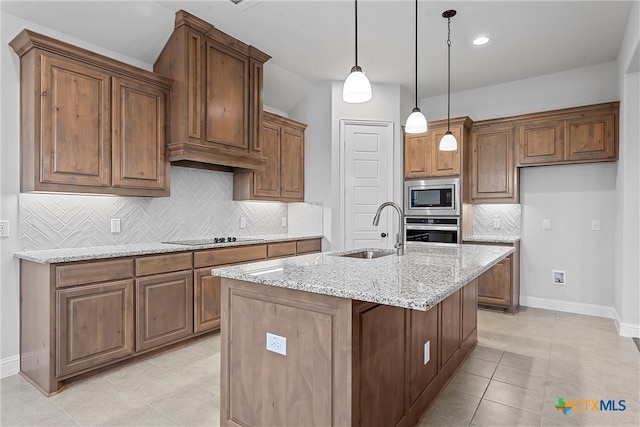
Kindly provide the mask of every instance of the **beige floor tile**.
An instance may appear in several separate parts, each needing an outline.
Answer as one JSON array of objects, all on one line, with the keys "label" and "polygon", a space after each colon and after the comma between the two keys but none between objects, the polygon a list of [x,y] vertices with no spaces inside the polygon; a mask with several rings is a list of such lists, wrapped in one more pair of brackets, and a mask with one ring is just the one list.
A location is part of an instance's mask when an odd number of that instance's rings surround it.
[{"label": "beige floor tile", "polygon": [[494,379],[490,383],[482,400],[488,400],[515,408],[528,411],[538,415],[542,414],[542,406],[544,398],[544,390],[532,390],[501,382]]},{"label": "beige floor tile", "polygon": [[38,390],[33,390],[33,394],[25,392],[17,395],[16,396],[4,389],[0,401],[1,426],[21,426],[48,425],[55,420],[55,424],[60,425],[75,425],[75,422],[68,417],[57,405],[43,395]]},{"label": "beige floor tile", "polygon": [[209,356],[220,353],[220,334],[215,332],[195,342],[188,347],[190,351],[207,356]]},{"label": "beige floor tile", "polygon": [[94,377],[73,383],[67,386],[59,393],[50,397],[49,400],[68,413],[69,411],[84,405],[92,404],[98,402],[104,401],[105,397],[114,394],[120,393],[121,389],[105,379],[101,377]]},{"label": "beige floor tile", "polygon": [[479,328],[478,335],[478,340],[480,344],[486,347],[492,348],[499,351],[503,350],[509,345],[510,339],[512,335],[499,332],[493,330],[481,331]]},{"label": "beige floor tile", "polygon": [[186,365],[196,363],[207,357],[207,355],[192,351],[187,347],[185,347],[164,353],[158,356],[148,359],[148,362],[167,371],[172,371],[180,368]]},{"label": "beige floor tile", "polygon": [[521,306],[517,314],[518,317],[527,316],[534,316],[539,319],[551,318],[555,319],[556,315],[555,311],[536,308]]},{"label": "beige floor tile", "polygon": [[129,426],[133,427],[142,426],[180,426],[177,422],[148,406],[138,409],[134,414],[126,414],[120,418],[116,418],[110,421],[110,426]]},{"label": "beige floor tile", "polygon": [[147,407],[143,402],[122,391],[115,393],[106,394],[102,400],[83,403],[65,410],[66,413],[81,425],[86,426],[108,426],[112,425],[119,420],[127,419],[136,416],[139,412]]},{"label": "beige floor tile", "polygon": [[459,371],[476,375],[487,378],[491,378],[497,366],[497,363],[474,358],[468,358],[461,367]]},{"label": "beige floor tile", "polygon": [[455,418],[463,421],[470,422],[481,400],[479,397],[472,396],[468,394],[462,393],[452,389],[445,389],[439,394],[437,399],[432,406],[430,410],[438,412],[450,412],[451,414],[455,414]]},{"label": "beige floor tile", "polygon": [[512,353],[508,351],[505,351],[501,359],[499,364],[516,368],[536,374],[546,376],[548,368],[549,362],[548,358],[538,358],[520,354]]},{"label": "beige floor tile", "polygon": [[490,380],[491,379],[475,375],[460,371],[453,377],[447,386],[447,389],[449,389],[481,398],[484,394]]},{"label": "beige floor tile", "polygon": [[473,419],[472,424],[480,426],[506,426],[510,427],[517,426],[539,426],[541,417],[540,415],[483,399],[479,406]]},{"label": "beige floor tile", "polygon": [[602,381],[597,379],[592,379],[588,377],[584,378],[578,378],[568,379],[551,376],[547,376],[545,391],[545,403],[549,404],[557,402],[558,398],[562,397],[566,400],[585,399],[600,399],[604,397],[606,392],[605,387]]},{"label": "beige floor tile", "polygon": [[544,392],[546,379],[546,376],[534,373],[533,372],[504,365],[499,365],[496,370],[493,376],[493,380],[494,380],[520,387],[529,389],[540,392]]},{"label": "beige floor tile", "polygon": [[102,378],[121,388],[127,388],[134,384],[147,381],[149,378],[153,378],[168,374],[168,371],[146,361],[141,361],[113,371],[110,371],[102,375]]},{"label": "beige floor tile", "polygon": [[125,389],[127,392],[138,399],[146,403],[156,400],[165,396],[171,394],[185,390],[192,386],[192,378],[188,378],[172,373],[168,373],[157,377],[151,377],[143,381],[133,384]]},{"label": "beige floor tile", "polygon": [[436,409],[438,410],[429,410],[416,426],[421,427],[465,427],[469,426],[469,421],[458,418],[456,414],[448,410]]},{"label": "beige floor tile", "polygon": [[598,363],[577,362],[573,363],[569,361],[565,362],[550,362],[547,377],[548,380],[552,378],[561,378],[565,382],[569,382],[590,388],[602,387],[603,382]]},{"label": "beige floor tile", "polygon": [[219,397],[211,392],[196,386],[193,386],[165,396],[150,402],[150,406],[159,412],[169,417],[184,426],[199,425],[212,425],[219,422]]},{"label": "beige floor tile", "polygon": [[497,349],[480,344],[479,343],[469,356],[472,357],[483,360],[491,362],[499,362],[504,352],[503,350]]}]

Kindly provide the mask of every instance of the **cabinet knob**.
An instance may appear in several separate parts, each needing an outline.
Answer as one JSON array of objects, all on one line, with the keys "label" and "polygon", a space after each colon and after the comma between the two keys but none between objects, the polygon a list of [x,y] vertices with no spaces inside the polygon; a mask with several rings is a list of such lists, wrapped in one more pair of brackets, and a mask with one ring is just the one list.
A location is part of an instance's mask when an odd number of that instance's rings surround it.
[{"label": "cabinet knob", "polygon": [[387,233],[383,232],[381,233],[381,237],[383,237],[383,238],[387,237]]}]

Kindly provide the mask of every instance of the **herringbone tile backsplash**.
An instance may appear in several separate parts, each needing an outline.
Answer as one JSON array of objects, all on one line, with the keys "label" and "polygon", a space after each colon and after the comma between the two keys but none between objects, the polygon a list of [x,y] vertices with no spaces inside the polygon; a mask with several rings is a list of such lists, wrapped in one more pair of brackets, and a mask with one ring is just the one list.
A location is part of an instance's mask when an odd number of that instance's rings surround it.
[{"label": "herringbone tile backsplash", "polygon": [[[256,236],[288,233],[288,227],[282,227],[281,218],[289,216],[287,204],[272,202],[233,202],[232,197],[233,174],[229,173],[171,166],[171,197],[165,198],[121,197],[51,194],[20,194],[20,223],[21,251],[153,242],[173,240],[209,238],[223,236]],[[322,231],[322,206],[304,203],[304,209],[300,210],[312,230]],[[110,231],[111,218],[121,218],[121,233],[113,235]],[[239,229],[240,217],[246,218],[246,228]]]},{"label": "herringbone tile backsplash", "polygon": [[[521,205],[517,204],[485,204],[474,206],[473,230],[475,235],[502,236],[519,236],[521,228]],[[501,226],[498,230],[493,228],[493,221],[494,217],[500,219]]]}]

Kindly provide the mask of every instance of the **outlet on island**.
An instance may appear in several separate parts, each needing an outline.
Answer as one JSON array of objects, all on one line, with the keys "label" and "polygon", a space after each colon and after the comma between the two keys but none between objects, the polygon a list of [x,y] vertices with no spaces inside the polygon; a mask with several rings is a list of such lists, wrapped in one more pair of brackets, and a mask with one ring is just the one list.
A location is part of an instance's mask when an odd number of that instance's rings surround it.
[{"label": "outlet on island", "polygon": [[286,356],[286,337],[284,337],[269,333],[266,333],[266,350],[274,352]]}]

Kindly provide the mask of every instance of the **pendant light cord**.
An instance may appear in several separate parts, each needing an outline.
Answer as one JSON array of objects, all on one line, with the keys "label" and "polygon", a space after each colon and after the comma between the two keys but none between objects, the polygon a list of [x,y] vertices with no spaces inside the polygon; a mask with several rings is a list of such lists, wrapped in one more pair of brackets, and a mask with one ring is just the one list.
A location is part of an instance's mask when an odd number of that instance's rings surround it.
[{"label": "pendant light cord", "polygon": [[417,94],[418,86],[417,82],[418,80],[417,76],[418,72],[418,0],[416,0],[415,5],[415,107],[418,108],[418,96]]},{"label": "pendant light cord", "polygon": [[452,18],[448,17],[448,37],[447,41],[448,49],[448,128],[447,133],[450,133],[450,92],[451,94],[450,85],[450,54],[451,48],[450,29],[451,31],[450,25],[451,19]]},{"label": "pendant light cord", "polygon": [[355,0],[355,65],[357,68],[358,64],[358,29],[357,8],[357,0]]}]

